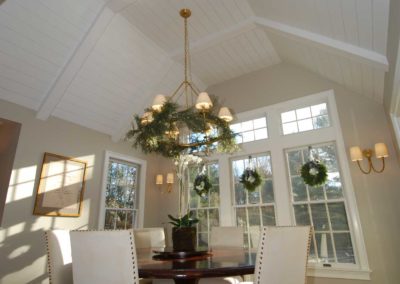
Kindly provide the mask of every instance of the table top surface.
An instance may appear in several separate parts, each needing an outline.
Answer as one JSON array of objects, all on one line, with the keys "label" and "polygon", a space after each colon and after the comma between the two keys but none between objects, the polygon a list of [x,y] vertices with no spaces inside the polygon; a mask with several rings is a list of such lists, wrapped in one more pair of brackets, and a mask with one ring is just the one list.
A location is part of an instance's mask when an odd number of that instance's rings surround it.
[{"label": "table top surface", "polygon": [[236,248],[220,248],[211,250],[207,255],[201,256],[196,256],[183,259],[159,260],[153,258],[154,254],[153,249],[137,249],[139,276],[143,278],[158,278],[181,279],[192,279],[208,277],[234,276],[254,273],[256,253],[246,249]]}]

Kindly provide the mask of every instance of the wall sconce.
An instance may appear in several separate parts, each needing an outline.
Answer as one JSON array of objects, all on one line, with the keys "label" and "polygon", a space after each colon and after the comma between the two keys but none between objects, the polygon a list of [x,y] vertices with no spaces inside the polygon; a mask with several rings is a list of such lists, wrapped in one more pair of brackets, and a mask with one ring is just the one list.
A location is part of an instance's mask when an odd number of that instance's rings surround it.
[{"label": "wall sconce", "polygon": [[[174,182],[174,174],[172,173],[167,173],[166,180],[167,188],[167,192],[170,193],[172,192],[172,186]],[[161,185],[162,187],[163,183],[163,175],[161,174],[157,174],[156,177],[156,185],[159,186],[161,191],[162,191]]]},{"label": "wall sconce", "polygon": [[[358,165],[361,171],[365,174],[370,174],[372,169],[375,173],[380,173],[384,171],[385,167],[385,158],[388,157],[388,151],[387,146],[383,143],[376,143],[374,149],[375,150],[369,149],[361,150],[360,147],[356,146],[350,148],[350,153],[351,159],[353,162],[357,162]],[[378,170],[374,167],[371,159],[374,152],[377,159],[382,159],[382,166],[380,170]],[[359,162],[363,160],[363,157],[366,157],[368,160],[368,170],[364,171],[361,166]]]}]

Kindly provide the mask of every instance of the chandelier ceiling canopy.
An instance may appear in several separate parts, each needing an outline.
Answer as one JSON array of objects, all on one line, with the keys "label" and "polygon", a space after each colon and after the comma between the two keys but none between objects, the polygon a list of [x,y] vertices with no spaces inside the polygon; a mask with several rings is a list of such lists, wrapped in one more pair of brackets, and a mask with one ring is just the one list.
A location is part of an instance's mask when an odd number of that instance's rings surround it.
[{"label": "chandelier ceiling canopy", "polygon": [[[127,134],[127,138],[134,141],[133,146],[140,149],[146,153],[157,153],[167,157],[175,157],[183,153],[203,153],[208,154],[210,150],[215,148],[222,152],[231,152],[236,150],[235,135],[230,129],[229,123],[233,118],[230,110],[226,107],[221,107],[217,116],[216,112],[217,98],[212,100],[206,92],[200,92],[191,79],[189,46],[187,21],[191,14],[190,9],[181,9],[180,14],[184,20],[184,79],[175,91],[169,96],[159,94],[154,98],[152,106],[146,109],[142,116],[135,115],[135,123],[132,124],[132,128]],[[178,105],[180,101],[185,101],[184,105]]]}]

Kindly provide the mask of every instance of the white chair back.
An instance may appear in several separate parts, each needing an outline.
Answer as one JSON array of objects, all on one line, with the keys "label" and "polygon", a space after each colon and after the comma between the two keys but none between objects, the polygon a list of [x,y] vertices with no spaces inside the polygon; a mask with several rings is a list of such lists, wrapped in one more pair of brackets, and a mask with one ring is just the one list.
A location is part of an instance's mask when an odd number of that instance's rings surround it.
[{"label": "white chair back", "polygon": [[166,246],[165,233],[164,228],[160,227],[155,227],[157,228],[150,228],[134,229],[133,231],[135,238],[135,243],[136,249],[149,248],[162,248]]},{"label": "white chair back", "polygon": [[134,242],[134,238],[132,230],[119,230],[115,231],[70,231],[73,273],[73,278],[74,284],[89,284],[87,283],[106,284],[112,283],[114,284],[139,283],[136,253]]},{"label": "white chair back", "polygon": [[241,247],[241,249],[244,245],[244,234],[243,227],[213,227],[211,228],[210,237],[210,242],[209,246],[212,248],[221,247]]},{"label": "white chair back", "polygon": [[256,283],[283,284],[304,284],[306,281],[306,269],[310,243],[311,235],[311,230],[310,226],[297,226],[295,227],[263,227],[258,250],[254,277]]},{"label": "white chair back", "polygon": [[71,255],[70,236],[68,230],[53,230],[51,231],[45,231],[45,238],[48,262],[49,284],[72,284],[72,262]]}]

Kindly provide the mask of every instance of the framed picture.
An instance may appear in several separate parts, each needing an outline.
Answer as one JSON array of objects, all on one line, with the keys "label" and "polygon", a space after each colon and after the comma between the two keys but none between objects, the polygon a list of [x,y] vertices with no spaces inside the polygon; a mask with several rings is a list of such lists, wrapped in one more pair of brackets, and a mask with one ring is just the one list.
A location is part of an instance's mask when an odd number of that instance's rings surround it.
[{"label": "framed picture", "polygon": [[50,153],[45,153],[44,156],[41,171],[40,180],[38,184],[34,209],[33,214],[36,215],[57,216],[74,217],[80,216],[85,183],[86,162],[72,158]]}]

